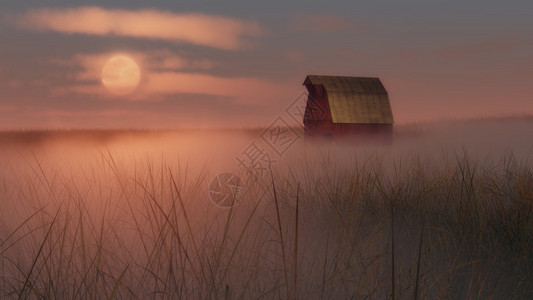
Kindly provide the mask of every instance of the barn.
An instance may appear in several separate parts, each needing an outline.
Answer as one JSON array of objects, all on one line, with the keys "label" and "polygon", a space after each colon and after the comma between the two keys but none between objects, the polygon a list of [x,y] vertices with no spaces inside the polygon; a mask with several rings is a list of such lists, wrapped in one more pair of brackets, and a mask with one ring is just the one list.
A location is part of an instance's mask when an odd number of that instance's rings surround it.
[{"label": "barn", "polygon": [[358,141],[363,140],[392,141],[393,117],[388,94],[379,78],[336,76],[308,75],[303,83],[309,92],[303,120],[306,138],[317,140],[325,139]]}]

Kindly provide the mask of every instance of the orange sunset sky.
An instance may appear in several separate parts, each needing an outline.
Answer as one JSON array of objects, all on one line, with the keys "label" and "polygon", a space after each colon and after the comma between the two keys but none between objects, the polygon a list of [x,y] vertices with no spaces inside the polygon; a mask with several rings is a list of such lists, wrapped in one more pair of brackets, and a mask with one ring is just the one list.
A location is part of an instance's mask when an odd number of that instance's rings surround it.
[{"label": "orange sunset sky", "polygon": [[[187,4],[168,1],[125,1],[109,3],[105,1],[55,1],[50,5],[42,1],[14,1],[3,3],[0,16],[0,129],[65,128],[168,128],[191,127],[247,127],[267,125],[304,91],[302,84],[306,74],[380,77],[388,91],[396,124],[427,121],[527,114],[533,114],[533,1],[415,1],[411,0],[361,3],[354,1],[269,1],[207,2],[191,1]],[[130,58],[134,65],[106,65],[110,59],[117,56]],[[123,67],[129,77],[117,79],[112,76]]]}]

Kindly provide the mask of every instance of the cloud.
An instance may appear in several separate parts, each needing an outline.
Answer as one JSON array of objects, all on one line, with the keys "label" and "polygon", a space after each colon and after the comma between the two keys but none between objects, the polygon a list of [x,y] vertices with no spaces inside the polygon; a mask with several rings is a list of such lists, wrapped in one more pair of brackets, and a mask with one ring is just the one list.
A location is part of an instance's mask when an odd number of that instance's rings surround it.
[{"label": "cloud", "polygon": [[82,34],[104,36],[121,36],[181,42],[223,49],[237,49],[247,45],[246,38],[260,35],[262,30],[256,22],[247,22],[225,17],[191,13],[177,14],[153,10],[139,10],[135,11],[121,10],[110,10],[97,7],[82,7],[73,9],[41,9],[31,10],[14,18],[16,24],[26,29],[54,31],[70,34]]},{"label": "cloud", "polygon": [[78,67],[78,71],[73,76],[74,79],[81,81],[100,81],[101,72],[104,65],[111,57],[118,55],[125,55],[132,58],[140,67],[143,73],[147,73],[167,71],[196,71],[209,70],[216,66],[216,63],[207,59],[189,59],[176,54],[167,50],[155,50],[144,53],[142,52],[114,53],[92,54],[80,54],[75,56],[71,59],[58,61],[60,64]]},{"label": "cloud", "polygon": [[[191,94],[207,95],[227,98],[234,103],[247,104],[258,106],[266,105],[277,102],[290,100],[294,95],[293,85],[280,84],[263,78],[245,77],[225,77],[217,76],[205,73],[216,64],[206,60],[191,60],[175,54],[167,50],[159,50],[145,53],[136,52],[124,53],[111,53],[84,55],[77,55],[67,61],[64,60],[58,63],[70,65],[76,69],[70,76],[72,80],[71,84],[54,89],[55,95],[76,94],[86,94],[97,95],[103,98],[114,99],[125,99],[143,101],[152,100],[168,95]],[[119,54],[128,56],[138,63],[141,69],[141,83],[135,92],[125,98],[113,95],[106,90],[100,82],[102,68],[106,61],[113,56]]]},{"label": "cloud", "polygon": [[213,68],[218,64],[210,60],[206,59],[187,59],[183,57],[177,55],[167,50],[156,50],[140,56],[143,56],[143,62],[146,62],[152,70],[167,70],[165,71],[174,70],[209,70]]},{"label": "cloud", "polygon": [[[277,100],[276,97],[280,97],[287,89],[287,86],[268,81],[264,79],[244,77],[219,77],[207,74],[186,73],[172,72],[162,72],[150,74],[145,87],[146,91],[155,94],[204,94],[218,96],[234,97],[239,103],[250,103],[259,104],[265,99]],[[269,104],[265,101],[264,104]]]},{"label": "cloud", "polygon": [[291,26],[292,29],[297,31],[306,32],[318,33],[343,31],[351,28],[352,24],[349,20],[344,17],[339,15],[327,14],[298,14],[292,19]]}]

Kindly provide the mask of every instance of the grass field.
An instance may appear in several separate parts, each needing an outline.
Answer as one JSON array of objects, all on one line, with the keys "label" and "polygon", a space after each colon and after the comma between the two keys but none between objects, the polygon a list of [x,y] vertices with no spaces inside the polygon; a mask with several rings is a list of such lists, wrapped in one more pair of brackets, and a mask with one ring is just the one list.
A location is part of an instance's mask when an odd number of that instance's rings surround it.
[{"label": "grass field", "polygon": [[[0,132],[0,295],[4,298],[31,298],[222,299],[527,299],[533,297],[533,170],[532,165],[533,141],[529,139],[533,125],[530,119],[482,120],[452,124],[397,126],[393,146],[371,146],[315,145],[299,140],[254,182],[236,163],[235,158],[254,140],[260,141],[260,130],[104,131]],[[214,205],[209,196],[209,183],[220,172],[234,172],[242,179],[242,188],[237,196],[238,204],[225,208]]]}]

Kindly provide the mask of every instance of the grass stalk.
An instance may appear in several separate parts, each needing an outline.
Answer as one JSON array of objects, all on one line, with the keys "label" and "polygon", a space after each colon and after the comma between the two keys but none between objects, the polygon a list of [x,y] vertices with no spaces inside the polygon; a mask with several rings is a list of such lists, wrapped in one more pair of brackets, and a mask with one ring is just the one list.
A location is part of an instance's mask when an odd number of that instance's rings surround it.
[{"label": "grass stalk", "polygon": [[294,251],[294,273],[293,294],[293,299],[296,300],[298,295],[298,288],[297,290],[298,284],[298,251],[298,241],[299,211],[299,195],[300,185],[298,182],[296,197],[296,201],[295,222],[295,230]]},{"label": "grass stalk", "polygon": [[391,241],[391,282],[392,294],[391,296],[392,300],[396,299],[395,298],[395,249],[394,228],[394,207],[392,201],[394,200],[391,200],[390,204],[390,208],[391,218],[390,223],[391,237],[390,235]]},{"label": "grass stalk", "polygon": [[284,277],[287,295],[287,298],[291,297],[290,296],[288,281],[288,274],[286,258],[285,251],[285,246],[283,236],[281,219],[280,215],[280,211],[276,189],[275,184],[275,179],[274,181],[272,170],[271,171],[271,179],[274,197],[276,212],[278,229],[279,231],[280,240],[282,253],[283,266],[284,272]]},{"label": "grass stalk", "polygon": [[424,226],[422,225],[419,242],[418,256],[417,261],[417,269],[416,273],[415,286],[413,299],[416,300],[418,299],[418,294],[419,294],[418,290],[419,288],[420,270],[421,262],[422,248],[423,236],[424,230]]},{"label": "grass stalk", "polygon": [[30,282],[30,279],[33,271],[37,264],[37,262],[39,258],[43,252],[44,247],[51,233],[57,218],[60,212],[61,208],[62,207],[58,208],[58,209],[47,230],[45,236],[33,261],[30,269],[26,277],[23,285],[19,293],[18,297],[19,299],[21,298]]}]

